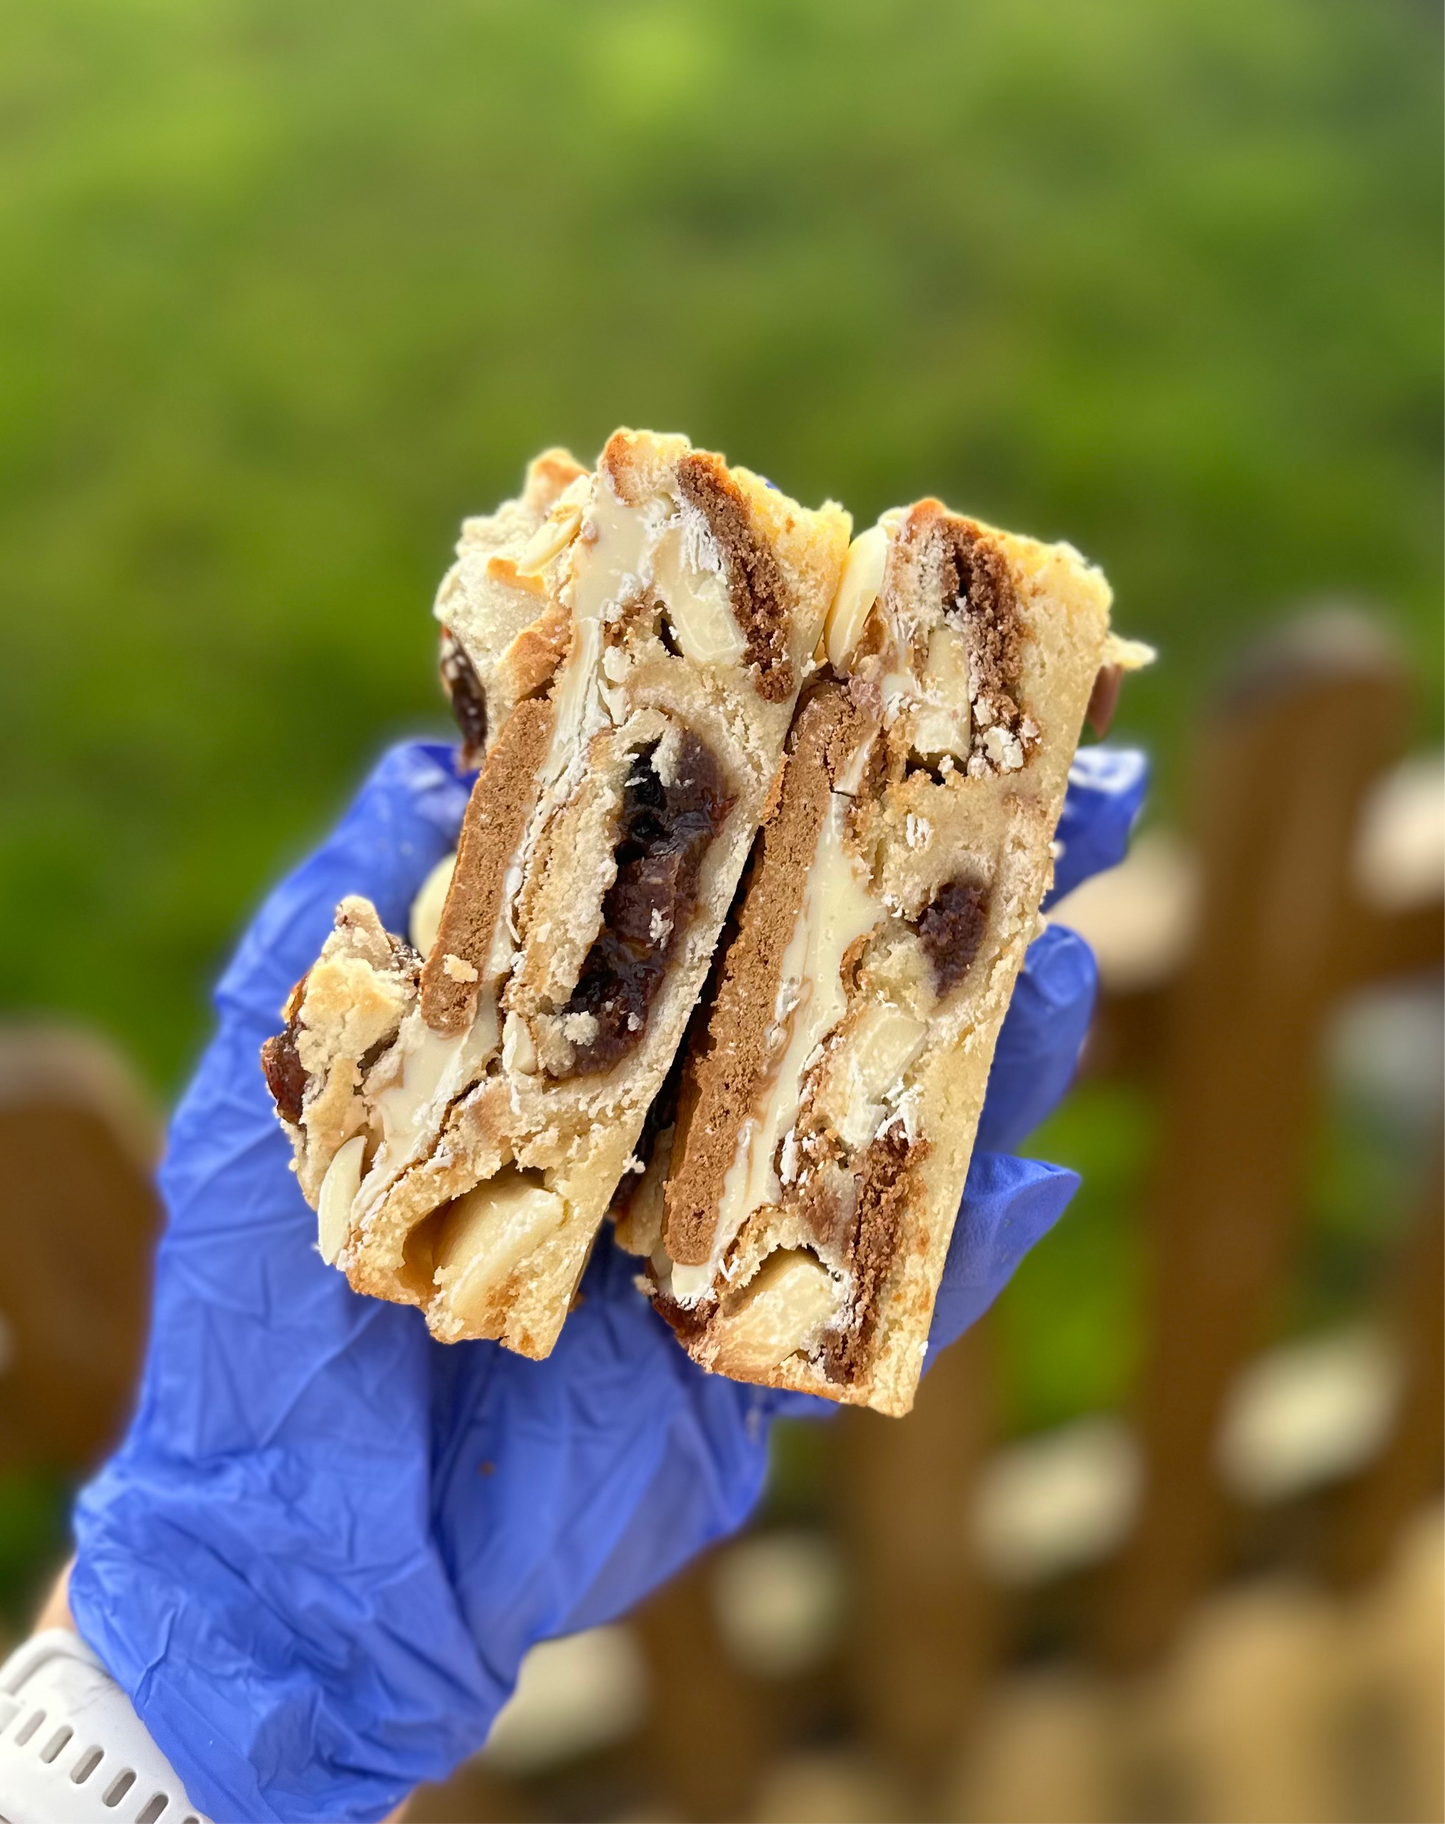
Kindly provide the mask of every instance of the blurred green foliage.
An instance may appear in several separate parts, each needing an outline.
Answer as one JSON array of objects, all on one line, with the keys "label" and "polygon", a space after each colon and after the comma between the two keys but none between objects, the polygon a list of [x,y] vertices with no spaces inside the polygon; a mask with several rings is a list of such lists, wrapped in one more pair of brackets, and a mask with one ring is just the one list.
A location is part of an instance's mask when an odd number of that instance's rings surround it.
[{"label": "blurred green foliage", "polygon": [[28,1627],[67,1551],[67,1525],[71,1494],[64,1477],[45,1466],[10,1466],[0,1472],[0,1638],[8,1641]]},{"label": "blurred green foliage", "polygon": [[1340,592],[1379,603],[1410,645],[1432,702],[1440,668],[1439,21],[1419,0],[970,0],[970,4],[683,4],[353,0],[23,0],[0,11],[0,584],[4,598],[1,1003],[84,1014],[115,1031],[161,1086],[174,1086],[204,1029],[204,990],[247,906],[320,826],[383,740],[440,722],[428,606],[461,515],[509,492],[534,448],[561,440],[590,455],[617,421],[688,430],[809,500],[837,494],[863,519],[926,490],[1022,530],[1069,537],[1109,569],[1123,629],[1158,641],[1165,663],[1130,692],[1125,728],[1154,743],[1171,791],[1177,731],[1223,654],[1300,596]]},{"label": "blurred green foliage", "polygon": [[996,1311],[993,1332],[1001,1400],[1000,1425],[1004,1431],[1041,1429],[1099,1410],[1125,1405],[1137,1383],[1142,1333],[1144,1251],[1139,1244],[1139,1194],[1154,1132],[1153,1109],[1140,1084],[1120,1079],[1083,1081],[1027,1143],[1028,1154],[1068,1164],[1081,1172],[1081,1183],[1064,1220],[1025,1258]]},{"label": "blurred green foliage", "polygon": [[[24,0],[0,10],[0,761],[0,1010],[66,1012],[110,1028],[161,1089],[174,1089],[204,1032],[206,986],[264,884],[317,833],[372,754],[397,734],[443,729],[428,608],[461,516],[511,492],[530,453],[559,440],[590,456],[616,422],[685,429],[811,501],[835,494],[862,522],[926,491],[1021,530],[1070,538],[1109,570],[1123,630],[1156,640],[1164,662],[1127,692],[1120,732],[1150,743],[1168,806],[1192,712],[1227,658],[1267,619],[1319,594],[1358,598],[1392,623],[1418,668],[1429,733],[1438,732],[1441,454],[1439,18],[1417,0],[969,0],[968,5],[734,1],[730,5],[246,0]],[[1026,1262],[995,1320],[1003,1425],[1028,1430],[1123,1400],[1139,1365],[1139,1189],[1153,1130],[1147,1091],[1098,1081],[1081,1087],[1029,1146],[1085,1172],[1071,1215]],[[1338,1321],[1375,1282],[1414,1186],[1400,1136],[1355,1094],[1335,1097],[1316,1161],[1308,1244],[1284,1326]],[[19,1626],[63,1544],[66,1490],[50,1470],[0,1475],[0,1625]],[[811,1511],[827,1486],[827,1431],[783,1427],[771,1499],[775,1517]]]}]

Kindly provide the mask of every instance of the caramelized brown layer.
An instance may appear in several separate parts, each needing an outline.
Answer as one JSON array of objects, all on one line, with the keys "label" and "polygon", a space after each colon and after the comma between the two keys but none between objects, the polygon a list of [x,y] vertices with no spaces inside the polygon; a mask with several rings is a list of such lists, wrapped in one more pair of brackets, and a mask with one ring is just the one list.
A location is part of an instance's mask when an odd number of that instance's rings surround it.
[{"label": "caramelized brown layer", "polygon": [[677,465],[678,484],[683,497],[703,514],[724,557],[733,612],[745,639],[747,660],[756,669],[758,693],[767,701],[780,702],[790,696],[796,684],[788,650],[791,597],[775,552],[754,528],[746,499],[718,458],[699,451],[684,456]]},{"label": "caramelized brown layer", "polygon": [[943,565],[943,603],[946,616],[961,614],[970,629],[969,658],[975,721],[982,721],[981,710],[993,721],[1014,730],[1021,716],[1016,702],[1022,645],[1022,632],[1016,595],[1003,553],[974,523],[950,515],[941,521],[945,542]]},{"label": "caramelized brown layer", "polygon": [[520,842],[537,797],[537,775],[547,752],[555,714],[549,701],[534,698],[518,705],[506,720],[473,787],[463,821],[456,864],[434,943],[422,974],[421,1007],[426,1025],[439,1034],[454,1036],[465,1029],[474,1015],[480,978],[487,965],[502,899],[506,870]]},{"label": "caramelized brown layer", "polygon": [[847,1262],[853,1286],[847,1324],[824,1334],[823,1358],[828,1379],[849,1386],[866,1368],[884,1286],[898,1251],[911,1185],[911,1174],[928,1149],[926,1141],[910,1141],[896,1125],[873,1140],[857,1169],[858,1197],[847,1248]]},{"label": "caramelized brown layer", "polygon": [[739,1131],[764,1089],[770,1062],[766,1039],[774,1018],[782,960],[793,933],[832,788],[830,755],[841,767],[850,748],[849,733],[861,730],[862,718],[840,686],[829,684],[812,694],[797,718],[780,783],[771,795],[756,845],[737,929],[720,952],[717,995],[704,1042],[691,1049],[680,1102],[677,1137],[666,1195],[665,1244],[672,1260],[699,1265],[710,1257],[723,1183],[736,1155]]}]

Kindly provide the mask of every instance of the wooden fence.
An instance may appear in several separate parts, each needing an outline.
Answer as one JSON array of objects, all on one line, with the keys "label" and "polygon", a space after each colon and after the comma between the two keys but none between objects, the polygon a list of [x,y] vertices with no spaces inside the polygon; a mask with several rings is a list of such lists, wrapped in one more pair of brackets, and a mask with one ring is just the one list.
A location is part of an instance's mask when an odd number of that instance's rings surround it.
[{"label": "wooden fence", "polygon": [[[769,1682],[737,1666],[720,1629],[707,1564],[686,1573],[648,1604],[635,1625],[654,1695],[642,1733],[547,1778],[508,1779],[482,1761],[416,1803],[418,1819],[631,1815],[716,1819],[756,1816],[1048,1816],[1190,1816],[1192,1801],[1163,1791],[1140,1750],[1128,1796],[1097,1773],[1101,1741],[1119,1742],[1118,1703],[1141,1704],[1206,1615],[1234,1614],[1235,1636],[1263,1625],[1247,1594],[1213,1594],[1238,1566],[1245,1522],[1215,1463],[1229,1391],[1261,1343],[1297,1260],[1308,1162],[1320,1114],[1322,1036],[1341,998],[1373,982],[1439,974],[1444,940],[1440,892],[1393,897],[1360,871],[1360,834],[1367,800],[1410,739],[1412,694],[1397,656],[1361,623],[1337,617],[1303,622],[1260,649],[1216,705],[1198,742],[1184,832],[1199,882],[1188,941],[1166,979],[1106,984],[1086,1067],[1142,1081],[1158,1101],[1158,1138],[1146,1199],[1148,1278],[1145,1355],[1129,1418],[1143,1475],[1137,1515],[1121,1550],[1071,1590],[1059,1663],[1035,1676],[1019,1660],[1038,1622],[1029,1597],[992,1581],[969,1546],[963,1515],[995,1442],[987,1319],[934,1368],[908,1421],[847,1412],[828,1434],[825,1511],[843,1557],[847,1612],[837,1651],[806,1673]],[[62,1036],[13,1031],[0,1046],[0,1151],[8,1162],[0,1202],[0,1468],[45,1461],[78,1473],[122,1423],[145,1328],[146,1263],[158,1220],[148,1177],[155,1128],[93,1044]],[[1392,1435],[1370,1464],[1331,1496],[1291,1550],[1304,1595],[1273,1600],[1281,1666],[1330,1654],[1331,1596],[1376,1585],[1442,1480],[1442,1183],[1437,1165],[1398,1259],[1381,1319],[1396,1338],[1403,1370]],[[1245,1707],[1236,1719],[1242,1756],[1262,1753]],[[1310,1760],[1282,1723],[1275,1755]],[[1228,1735],[1226,1705],[1207,1726]]]}]

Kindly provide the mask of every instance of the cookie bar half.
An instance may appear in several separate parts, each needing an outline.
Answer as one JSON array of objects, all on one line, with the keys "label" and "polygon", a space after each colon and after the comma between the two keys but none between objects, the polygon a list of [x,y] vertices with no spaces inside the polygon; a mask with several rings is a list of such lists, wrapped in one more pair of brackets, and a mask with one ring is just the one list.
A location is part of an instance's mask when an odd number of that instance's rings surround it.
[{"label": "cookie bar half", "polygon": [[729,938],[717,957],[710,1009],[691,1037],[679,1080],[675,1124],[618,1227],[623,1243],[648,1254],[655,1301],[697,1362],[728,1375],[900,1413],[911,1405],[998,1033],[1052,870],[1052,841],[1073,753],[1097,674],[1112,659],[1106,582],[1071,549],[1012,537],[927,501],[891,513],[853,543],[825,631],[826,660],[797,713],[780,787],[771,799]]},{"label": "cookie bar half", "polygon": [[481,762],[455,856],[437,870],[413,908],[411,943],[387,932],[366,900],[344,901],[320,959],[296,990],[263,1058],[306,1196],[318,1208],[321,1249],[360,1292],[420,1305],[438,1338],[496,1337],[522,1354],[544,1356],[555,1342],[594,1237],[694,1005],[781,758],[787,729],[848,549],[849,519],[837,506],[809,512],[757,477],[677,438],[618,431],[591,472],[556,450],[533,463],[522,497],[467,525],[438,598],[443,674],[470,757]]}]

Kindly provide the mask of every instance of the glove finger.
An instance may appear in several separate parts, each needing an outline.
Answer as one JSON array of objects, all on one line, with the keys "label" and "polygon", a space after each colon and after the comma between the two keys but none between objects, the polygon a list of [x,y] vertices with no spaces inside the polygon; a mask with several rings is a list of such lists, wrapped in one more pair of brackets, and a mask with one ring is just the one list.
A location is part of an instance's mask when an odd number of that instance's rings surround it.
[{"label": "glove finger", "polygon": [[[632,1519],[591,1584],[569,1611],[562,1632],[605,1624],[625,1614],[700,1551],[740,1528],[756,1505],[766,1480],[772,1390],[740,1385],[707,1374],[686,1356],[675,1372],[686,1395],[675,1407],[655,1476]],[[812,1405],[831,1408],[827,1401],[810,1401]],[[668,1338],[668,1347],[678,1356],[676,1345]]]},{"label": "glove finger", "polygon": [[1056,859],[1054,888],[1044,904],[1049,905],[1093,875],[1116,865],[1124,858],[1131,829],[1139,814],[1148,785],[1148,761],[1142,751],[1099,746],[1079,749],[1072,763],[1065,803],[1055,837],[1061,850]]},{"label": "glove finger", "polygon": [[[444,1364],[437,1383],[435,1477],[438,1523],[464,1611],[474,1620],[481,1654],[500,1679],[508,1676],[532,1641],[602,1621],[623,1611],[705,1544],[740,1525],[761,1491],[766,1465],[767,1424],[761,1422],[759,1390],[705,1374],[686,1356],[635,1284],[636,1263],[602,1234],[583,1281],[583,1295],[549,1357],[536,1363],[493,1350],[484,1380],[469,1389]],[[466,1358],[491,1346],[462,1344],[454,1353],[462,1376]],[[485,1482],[477,1483],[480,1459],[487,1461]]]},{"label": "glove finger", "polygon": [[270,1031],[292,986],[312,964],[332,926],[336,904],[349,893],[371,898],[386,928],[404,935],[410,903],[429,870],[454,846],[471,784],[456,772],[454,748],[441,744],[416,742],[393,747],[382,758],[326,842],[272,891],[243,938],[215,993],[222,1013],[240,1013],[263,1020]]},{"label": "glove finger", "polygon": [[[404,921],[409,895],[452,840],[467,797],[446,748],[411,746],[387,754],[330,840],[270,896],[217,991],[223,1020],[175,1117],[160,1182],[169,1217],[158,1260],[151,1348],[138,1412],[125,1446],[79,1508],[73,1599],[81,1625],[140,1703],[149,1725],[186,1772],[187,1744],[206,1739],[232,1744],[202,1771],[225,1800],[217,1816],[336,1816],[360,1794],[377,1816],[422,1777],[432,1777],[475,1745],[502,1696],[480,1668],[470,1633],[448,1601],[429,1535],[431,1462],[418,1412],[425,1412],[434,1350],[417,1312],[356,1297],[315,1251],[315,1222],[288,1167],[290,1148],[275,1118],[257,1056],[291,984],[313,961],[344,893],[367,892],[389,924]],[[308,1791],[271,1803],[277,1767],[306,1770]],[[356,1714],[384,1716],[383,1740],[358,1753]],[[356,1541],[386,1541],[383,1560],[358,1573]],[[203,1706],[164,1668],[198,1668]],[[238,1662],[252,1667],[256,1699],[229,1676]],[[410,1682],[388,1677],[405,1642]],[[419,1613],[428,1617],[425,1653],[411,1640]],[[287,1617],[306,1615],[302,1652]]]},{"label": "glove finger", "polygon": [[841,1409],[840,1404],[820,1396],[784,1389],[759,1389],[763,1396],[764,1409],[769,1418],[824,1420],[835,1418]]},{"label": "glove finger", "polygon": [[467,796],[446,747],[411,744],[386,754],[329,840],[269,896],[216,991],[222,1021],[174,1115],[159,1183],[169,1215],[156,1291],[157,1323],[168,1325],[172,1345],[151,1373],[208,1353],[207,1333],[221,1312],[233,1372],[211,1377],[203,1389],[184,1369],[166,1393],[166,1410],[198,1451],[238,1447],[254,1426],[264,1433],[301,1396],[319,1353],[349,1349],[369,1326],[369,1349],[411,1350],[414,1314],[353,1298],[342,1276],[326,1268],[316,1253],[316,1223],[289,1168],[290,1147],[277,1121],[259,1063],[260,1044],[278,1025],[281,1005],[293,982],[309,967],[329,931],[336,901],[352,890],[374,895],[384,920],[404,920],[408,896],[451,842]]},{"label": "glove finger", "polygon": [[982,1151],[1012,1152],[1054,1108],[1071,1083],[1091,1017],[1097,986],[1097,967],[1088,943],[1064,926],[1050,926],[1028,949],[998,1041],[975,1145]]},{"label": "glove finger", "polygon": [[927,1361],[971,1326],[995,1300],[1029,1249],[1056,1223],[1080,1183],[1077,1173],[1056,1166],[1003,1153],[975,1153],[938,1293],[929,1339]]}]

